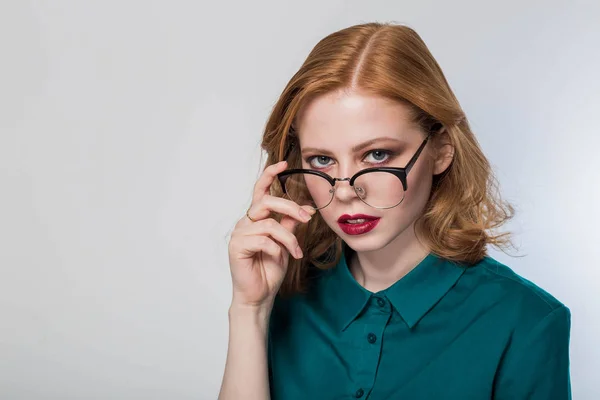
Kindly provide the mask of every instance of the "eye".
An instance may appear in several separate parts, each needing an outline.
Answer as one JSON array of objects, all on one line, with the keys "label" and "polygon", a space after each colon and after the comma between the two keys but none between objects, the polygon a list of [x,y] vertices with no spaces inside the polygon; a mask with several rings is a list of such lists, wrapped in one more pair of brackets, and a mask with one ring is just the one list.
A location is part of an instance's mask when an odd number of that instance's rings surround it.
[{"label": "eye", "polygon": [[[322,168],[327,166],[327,161],[331,161],[331,158],[326,156],[311,156],[313,157],[309,157],[306,161],[311,167],[316,168]],[[313,161],[314,161],[316,160],[320,163],[314,164],[313,165]]]},{"label": "eye", "polygon": [[392,154],[392,152],[387,150],[380,149],[376,149],[371,151],[370,151],[366,154],[368,155],[372,155],[374,160],[374,163],[382,163],[388,161],[388,159]]}]

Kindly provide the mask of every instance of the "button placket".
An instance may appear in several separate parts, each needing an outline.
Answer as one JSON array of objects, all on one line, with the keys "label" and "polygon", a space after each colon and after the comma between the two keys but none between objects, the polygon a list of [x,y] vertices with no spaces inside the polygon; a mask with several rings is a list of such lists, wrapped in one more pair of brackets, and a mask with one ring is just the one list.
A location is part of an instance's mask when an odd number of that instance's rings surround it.
[{"label": "button placket", "polygon": [[[363,324],[362,340],[364,344],[361,346],[362,350],[360,356],[361,360],[360,367],[357,371],[360,377],[354,382],[361,386],[354,388],[354,392],[349,393],[351,397],[358,398],[364,398],[371,389],[374,383],[377,370],[381,355],[382,338],[390,316],[389,302],[385,299],[376,295],[371,297],[365,311],[361,317]],[[356,339],[359,339],[357,335]]]}]

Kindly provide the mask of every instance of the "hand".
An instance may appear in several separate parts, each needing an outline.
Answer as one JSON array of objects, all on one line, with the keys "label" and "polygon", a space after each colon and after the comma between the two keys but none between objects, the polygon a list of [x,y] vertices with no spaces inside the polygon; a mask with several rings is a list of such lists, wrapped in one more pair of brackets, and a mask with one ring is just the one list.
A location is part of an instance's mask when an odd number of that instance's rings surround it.
[{"label": "hand", "polygon": [[[284,161],[265,168],[254,187],[252,204],[248,211],[254,222],[245,216],[237,222],[229,243],[229,261],[233,284],[233,303],[237,305],[261,307],[270,303],[275,296],[284,279],[288,266],[290,254],[299,260],[303,256],[294,232],[298,224],[308,222],[316,210],[309,206],[301,206],[293,201],[269,195],[270,187],[279,172],[284,171],[288,164]],[[269,217],[273,211],[283,215],[280,223]]]}]

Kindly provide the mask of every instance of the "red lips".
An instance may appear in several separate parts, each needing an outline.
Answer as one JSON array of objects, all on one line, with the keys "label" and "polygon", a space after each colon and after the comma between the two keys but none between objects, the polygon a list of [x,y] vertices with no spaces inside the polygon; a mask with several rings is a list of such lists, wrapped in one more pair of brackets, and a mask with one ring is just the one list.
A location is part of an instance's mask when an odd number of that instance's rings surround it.
[{"label": "red lips", "polygon": [[372,220],[380,218],[378,217],[362,214],[358,214],[352,215],[344,214],[338,218],[338,222],[345,222],[348,220],[361,219]]}]

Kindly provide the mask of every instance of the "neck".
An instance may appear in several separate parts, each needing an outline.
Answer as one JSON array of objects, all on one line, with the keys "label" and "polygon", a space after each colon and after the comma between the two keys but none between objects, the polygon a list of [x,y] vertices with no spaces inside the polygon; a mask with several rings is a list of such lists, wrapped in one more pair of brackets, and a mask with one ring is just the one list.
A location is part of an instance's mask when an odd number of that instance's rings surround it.
[{"label": "neck", "polygon": [[412,225],[384,247],[373,251],[363,252],[353,252],[349,261],[349,269],[352,274],[358,283],[366,289],[374,293],[385,289],[391,286],[397,281],[407,274],[413,269],[429,254],[430,250],[420,242],[414,233]]}]

